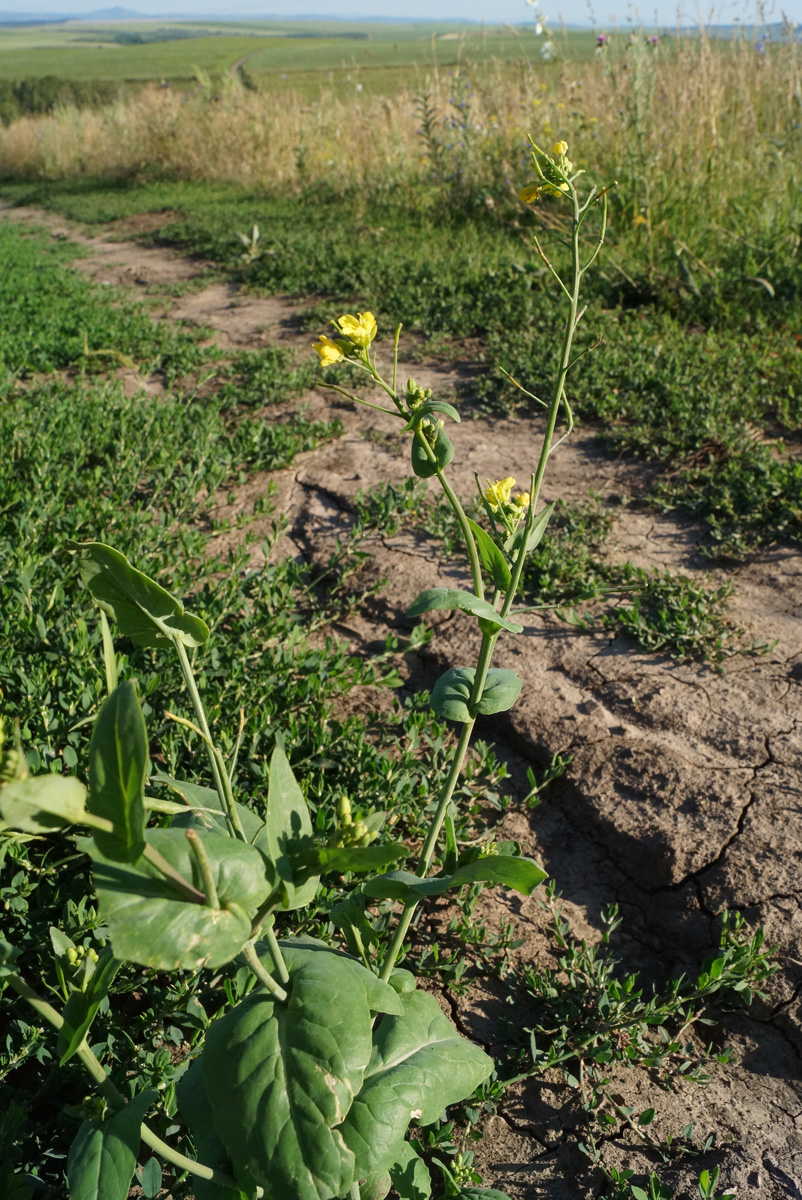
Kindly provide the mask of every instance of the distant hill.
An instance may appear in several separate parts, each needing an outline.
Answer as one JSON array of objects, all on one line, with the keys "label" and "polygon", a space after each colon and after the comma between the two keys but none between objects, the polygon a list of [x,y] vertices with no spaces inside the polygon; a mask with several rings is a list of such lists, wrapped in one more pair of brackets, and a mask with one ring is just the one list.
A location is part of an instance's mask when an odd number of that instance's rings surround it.
[{"label": "distant hill", "polygon": [[139,12],[118,6],[110,8],[93,10],[80,19],[104,21],[129,20],[140,20],[147,19],[146,15]]}]

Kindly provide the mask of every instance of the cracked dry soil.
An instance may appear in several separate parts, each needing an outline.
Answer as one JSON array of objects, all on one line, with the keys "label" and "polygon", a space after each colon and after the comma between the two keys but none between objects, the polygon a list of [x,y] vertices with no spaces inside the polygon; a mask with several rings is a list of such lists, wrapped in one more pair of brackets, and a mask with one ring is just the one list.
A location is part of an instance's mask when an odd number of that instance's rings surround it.
[{"label": "cracked dry soil", "polygon": [[[733,1016],[709,1034],[734,1050],[731,1064],[713,1068],[708,1086],[685,1084],[666,1092],[647,1072],[619,1070],[614,1079],[626,1104],[657,1109],[655,1128],[663,1137],[693,1123],[702,1139],[713,1131],[719,1149],[700,1159],[663,1166],[618,1131],[603,1146],[607,1164],[660,1171],[679,1197],[697,1196],[695,1180],[701,1166],[721,1165],[721,1185],[740,1197],[802,1198],[801,1054],[802,922],[799,872],[802,855],[802,787],[800,783],[802,668],[802,554],[777,547],[726,573],[734,584],[730,613],[750,638],[774,644],[767,655],[729,659],[726,674],[639,651],[621,636],[576,630],[548,616],[528,615],[522,637],[501,639],[494,664],[515,668],[525,681],[521,699],[508,715],[482,719],[478,735],[493,742],[511,771],[512,794],[527,794],[526,767],[542,768],[557,753],[571,755],[571,765],[534,812],[512,803],[499,834],[518,839],[556,881],[579,936],[597,941],[600,909],[617,900],[624,919],[615,939],[624,968],[659,983],[697,967],[716,942],[717,916],[725,906],[741,910],[751,925],[764,924],[781,970],[767,984],[771,999]],[[248,514],[271,482],[290,526],[280,550],[322,565],[353,518],[354,494],[379,482],[406,480],[409,466],[391,417],[331,401],[320,391],[299,402],[317,416],[337,413],[346,428],[342,438],[298,457],[290,470],[259,476],[219,502],[219,517]],[[554,1074],[510,1088],[476,1147],[486,1186],[501,1187],[517,1200],[600,1196],[602,1184],[576,1146],[585,1134],[576,1094]],[[427,586],[465,584],[468,572],[419,534],[373,537],[371,571],[388,580],[381,594],[339,631],[356,648],[382,644],[387,633],[409,631],[405,608]],[[253,298],[217,281],[164,306],[161,316],[210,326],[223,346],[309,343],[292,330],[299,305],[280,297]],[[140,289],[198,277],[205,266],[159,248],[86,235],[66,221],[32,209],[6,209],[2,215],[81,241],[87,255],[74,266],[97,280]],[[539,447],[538,423],[522,418],[465,420],[456,430],[452,481],[463,497],[473,491],[473,475],[527,479]],[[607,501],[644,491],[645,469],[612,457],[591,431],[581,430],[550,459],[543,498],[583,499],[591,486]],[[636,505],[618,508],[612,551],[639,565],[665,567],[695,575],[710,568],[698,551],[705,535],[695,524],[659,517]],[[462,1030],[494,1054],[503,1051],[510,1024],[526,1025],[526,1012],[510,1005],[496,979],[476,980],[465,996],[440,996]],[[444,667],[475,663],[478,640],[472,621],[458,613],[433,613],[434,639],[405,662],[406,689],[429,688]],[[492,929],[510,919],[524,943],[517,955],[552,963],[546,915],[536,900],[497,890],[484,892],[477,913]],[[410,374],[441,396],[471,377],[471,364],[401,363],[400,379]],[[350,696],[351,708],[367,712],[386,701],[373,688]],[[442,931],[443,910],[436,905],[423,919]],[[136,378],[125,385],[159,390],[159,381]],[[248,528],[257,535],[271,518],[257,515]],[[274,406],[259,414],[263,420],[288,411]]]}]

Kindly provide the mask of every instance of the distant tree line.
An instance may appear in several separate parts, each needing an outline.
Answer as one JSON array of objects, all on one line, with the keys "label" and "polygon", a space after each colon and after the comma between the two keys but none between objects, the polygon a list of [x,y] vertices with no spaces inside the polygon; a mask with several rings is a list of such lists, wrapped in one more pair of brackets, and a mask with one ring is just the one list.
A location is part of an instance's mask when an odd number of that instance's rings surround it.
[{"label": "distant tree line", "polygon": [[120,91],[120,84],[114,81],[65,79],[55,76],[43,76],[35,78],[16,80],[0,80],[0,122],[7,124],[24,115],[47,113],[58,107],[72,105],[85,108],[107,103],[115,99]]}]

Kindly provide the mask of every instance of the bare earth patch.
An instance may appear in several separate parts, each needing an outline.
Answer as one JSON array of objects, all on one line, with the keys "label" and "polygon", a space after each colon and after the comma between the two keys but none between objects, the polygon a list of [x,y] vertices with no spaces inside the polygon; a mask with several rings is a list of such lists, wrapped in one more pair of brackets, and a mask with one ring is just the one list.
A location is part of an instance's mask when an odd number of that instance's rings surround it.
[{"label": "bare earth patch", "polygon": [[[725,906],[741,910],[752,925],[765,924],[768,943],[777,943],[781,969],[769,984],[772,999],[728,1020],[727,1043],[736,1050],[732,1062],[713,1071],[710,1084],[665,1091],[646,1072],[623,1072],[614,1079],[629,1104],[657,1109],[656,1128],[663,1137],[693,1123],[702,1139],[715,1130],[720,1149],[699,1160],[665,1166],[641,1151],[631,1134],[614,1136],[604,1147],[605,1162],[661,1172],[681,1196],[695,1196],[699,1167],[721,1164],[723,1189],[766,1200],[802,1197],[802,1119],[799,991],[802,984],[800,709],[802,694],[802,555],[779,547],[715,578],[733,580],[732,616],[750,638],[775,644],[763,657],[735,657],[725,673],[639,652],[625,638],[574,629],[549,616],[526,615],[524,636],[500,641],[496,665],[514,667],[525,680],[521,701],[504,717],[486,718],[478,734],[494,742],[511,769],[513,792],[527,794],[526,767],[541,769],[558,753],[571,756],[571,765],[534,812],[514,804],[505,816],[501,834],[519,839],[556,881],[580,935],[597,941],[601,907],[617,900],[625,917],[617,940],[624,967],[659,983],[696,968],[716,942],[718,915]],[[346,428],[342,438],[297,458],[293,469],[253,478],[231,498],[220,496],[219,516],[249,513],[272,481],[290,526],[280,550],[322,564],[353,519],[355,492],[382,482],[407,479],[408,459],[393,437],[399,423],[376,412],[332,403],[324,392],[305,398],[315,415],[336,410]],[[499,1186],[516,1198],[559,1200],[600,1195],[599,1178],[576,1147],[586,1134],[577,1095],[554,1075],[523,1082],[507,1092],[476,1148],[487,1186]],[[405,608],[426,587],[468,579],[458,560],[444,561],[437,546],[417,534],[373,538],[371,570],[388,580],[380,598],[339,632],[357,647],[383,642],[387,632],[409,630]],[[225,283],[164,304],[166,315],[212,327],[222,345],[258,348],[288,335],[297,307],[279,298],[253,299]],[[169,251],[84,235],[66,222],[35,210],[5,209],[2,216],[48,228],[87,247],[78,269],[101,281],[140,287],[191,279],[204,268]],[[463,421],[454,433],[457,455],[451,478],[464,497],[474,490],[473,475],[527,479],[539,447],[539,423],[524,419]],[[612,547],[631,562],[699,575],[710,567],[699,553],[702,528],[618,504]],[[607,500],[643,489],[643,469],[611,456],[591,431],[581,430],[550,461],[543,498],[584,499],[592,485]],[[511,1024],[520,1032],[528,1016],[510,1007],[497,980],[478,980],[464,997],[442,996],[461,1028],[493,1053],[504,1049]],[[432,614],[436,635],[423,651],[406,659],[407,689],[429,687],[446,666],[474,663],[478,644],[473,623],[459,613]],[[527,900],[500,890],[484,892],[478,912],[492,928],[511,918],[525,943],[517,956],[551,961],[544,912],[536,897]],[[399,370],[442,393],[465,376],[465,367],[406,363]],[[267,534],[272,518],[258,516],[249,529]],[[437,928],[443,913],[435,903],[429,916]],[[368,712],[376,698],[367,692],[362,705]]]}]

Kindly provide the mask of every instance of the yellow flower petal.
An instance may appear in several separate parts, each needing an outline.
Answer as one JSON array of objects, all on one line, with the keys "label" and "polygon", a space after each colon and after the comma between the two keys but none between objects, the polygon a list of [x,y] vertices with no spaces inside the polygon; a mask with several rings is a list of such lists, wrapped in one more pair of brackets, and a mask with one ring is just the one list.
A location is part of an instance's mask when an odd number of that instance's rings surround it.
[{"label": "yellow flower petal", "polygon": [[342,350],[338,343],[329,338],[325,335],[321,335],[319,343],[313,343],[313,347],[320,357],[321,361],[321,366],[325,367],[336,364],[344,359],[344,355]]},{"label": "yellow flower petal", "polygon": [[519,199],[525,204],[531,204],[537,201],[540,197],[543,190],[541,186],[534,184],[527,184],[519,193]]},{"label": "yellow flower petal", "polygon": [[376,335],[377,325],[372,312],[360,313],[355,317],[349,314],[345,314],[339,318],[336,324],[341,333],[345,336],[355,345],[363,349],[370,345]]}]

